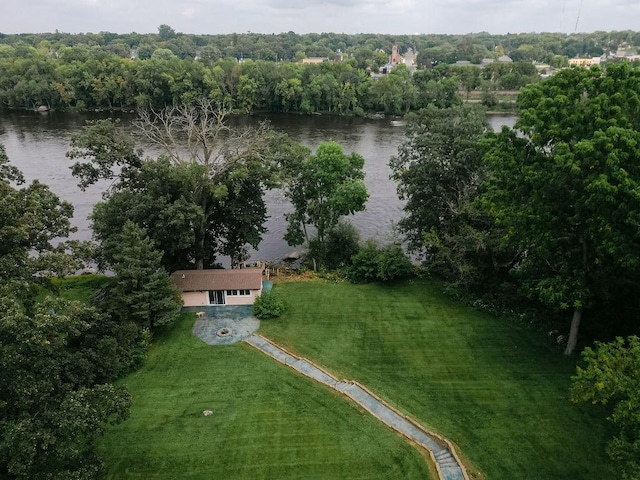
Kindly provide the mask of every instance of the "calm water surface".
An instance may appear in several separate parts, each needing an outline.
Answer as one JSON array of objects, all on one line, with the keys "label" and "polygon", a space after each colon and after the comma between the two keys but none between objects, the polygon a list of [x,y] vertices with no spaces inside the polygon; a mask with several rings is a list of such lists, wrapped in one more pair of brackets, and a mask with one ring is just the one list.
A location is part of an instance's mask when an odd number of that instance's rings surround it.
[{"label": "calm water surface", "polygon": [[[288,133],[293,139],[314,149],[320,142],[331,140],[341,143],[346,153],[357,152],[365,158],[365,179],[370,196],[365,211],[356,214],[349,220],[359,229],[362,239],[371,238],[384,241],[391,235],[392,227],[402,215],[402,202],[397,198],[395,184],[388,178],[391,172],[388,163],[391,156],[395,155],[404,137],[403,122],[389,119],[373,120],[369,119],[320,116],[272,115],[243,117],[238,122],[255,123],[267,119],[276,130]],[[0,143],[4,144],[11,163],[21,169],[27,181],[38,179],[49,186],[55,193],[75,206],[74,224],[79,230],[72,238],[87,240],[92,237],[87,217],[91,212],[93,205],[101,199],[101,194],[109,185],[105,182],[95,185],[83,192],[78,188],[69,168],[72,162],[65,157],[71,134],[84,124],[85,119],[98,118],[94,115],[62,114],[43,114],[27,112],[0,115]],[[291,250],[282,239],[286,229],[283,215],[291,209],[280,190],[267,191],[266,199],[269,218],[266,225],[268,229],[257,252],[252,252],[252,258],[276,262]],[[516,119],[512,116],[492,116],[490,120],[494,129],[499,129],[503,125],[512,126]],[[133,118],[124,116],[122,122],[126,124]]]}]

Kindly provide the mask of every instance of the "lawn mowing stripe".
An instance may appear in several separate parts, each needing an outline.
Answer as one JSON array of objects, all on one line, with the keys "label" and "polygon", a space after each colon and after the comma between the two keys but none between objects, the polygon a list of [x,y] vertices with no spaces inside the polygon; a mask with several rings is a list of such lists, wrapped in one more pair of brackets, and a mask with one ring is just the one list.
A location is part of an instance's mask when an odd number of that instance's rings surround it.
[{"label": "lawn mowing stripe", "polygon": [[346,381],[340,381],[328,372],[305,359],[288,352],[274,343],[259,335],[253,335],[245,341],[269,356],[306,376],[311,378],[340,392],[362,407],[372,415],[390,427],[429,451],[437,467],[438,473],[441,480],[468,480],[468,477],[451,444],[445,441],[449,447],[441,446],[442,439],[429,432],[415,421],[399,413],[365,388],[354,382]]}]

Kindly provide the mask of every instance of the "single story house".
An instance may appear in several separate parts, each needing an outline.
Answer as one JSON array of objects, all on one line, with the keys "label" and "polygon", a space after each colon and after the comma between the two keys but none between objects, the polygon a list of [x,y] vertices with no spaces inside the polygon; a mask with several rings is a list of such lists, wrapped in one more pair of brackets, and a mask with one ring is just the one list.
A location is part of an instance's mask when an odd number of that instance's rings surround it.
[{"label": "single story house", "polygon": [[217,269],[195,270],[181,270],[174,272],[171,276],[173,282],[182,292],[183,306],[230,305],[250,305],[254,303],[255,298],[262,294],[262,268],[245,268],[243,269]]}]

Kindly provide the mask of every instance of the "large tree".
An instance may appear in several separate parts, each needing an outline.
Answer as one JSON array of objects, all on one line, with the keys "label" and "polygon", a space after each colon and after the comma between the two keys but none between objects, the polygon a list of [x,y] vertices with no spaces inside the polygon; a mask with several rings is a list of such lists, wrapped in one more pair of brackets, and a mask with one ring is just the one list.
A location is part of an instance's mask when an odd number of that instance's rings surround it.
[{"label": "large tree", "polygon": [[488,210],[505,230],[507,243],[523,252],[516,270],[523,280],[525,288],[534,296],[558,310],[569,310],[573,312],[565,354],[571,354],[576,346],[582,314],[596,302],[610,300],[619,292],[638,287],[632,283],[640,261],[640,162],[640,69],[624,65],[611,65],[604,71],[599,68],[563,70],[547,80],[524,88],[518,99],[521,116],[512,130],[505,129],[488,141],[485,158],[492,173],[489,189],[484,198]]},{"label": "large tree", "polygon": [[288,224],[285,239],[291,245],[299,245],[310,240],[307,226],[314,226],[319,244],[324,244],[327,231],[337,225],[341,217],[364,210],[368,196],[364,180],[364,159],[356,153],[346,154],[337,142],[323,142],[317,147],[315,155],[311,155],[300,161],[288,163],[285,167],[285,196],[293,203],[294,211],[285,215]]},{"label": "large tree", "polygon": [[113,270],[116,275],[108,291],[105,303],[107,311],[116,317],[128,319],[143,329],[151,330],[159,326],[168,324],[177,319],[182,305],[179,291],[172,282],[167,272],[161,265],[162,253],[156,249],[155,244],[146,234],[145,230],[128,220],[124,225],[119,235],[113,237],[105,247],[109,251],[109,257],[113,259]]},{"label": "large tree", "polygon": [[65,254],[66,246],[55,241],[66,237],[74,229],[70,223],[74,208],[70,203],[62,201],[45,185],[36,180],[24,187],[24,178],[18,169],[10,165],[3,145],[0,145],[0,284],[10,280],[30,280],[36,272],[45,273],[53,270],[64,273],[79,267],[71,257]]},{"label": "large tree", "polygon": [[[102,134],[103,124],[92,124],[74,138],[69,156],[89,160],[74,166],[74,172],[79,175],[83,184],[116,175],[114,167],[122,164],[117,180],[104,203],[96,207],[93,217],[96,236],[103,243],[121,229],[127,219],[144,228],[164,255],[164,264],[168,269],[185,268],[191,265],[201,269],[215,264],[218,254],[230,255],[233,265],[245,259],[248,246],[257,247],[265,230],[266,210],[263,198],[264,190],[275,185],[277,166],[289,155],[294,154],[296,148],[285,136],[276,133],[264,124],[256,128],[233,128],[228,123],[228,110],[207,100],[202,100],[194,104],[177,106],[160,111],[149,110],[141,112],[138,124],[142,133],[163,152],[159,159],[141,161],[132,142],[124,139],[123,134]],[[105,127],[114,131],[116,127],[112,124]]]},{"label": "large tree", "polygon": [[409,116],[405,140],[398,150],[398,155],[391,159],[392,179],[397,182],[397,189],[400,199],[405,200],[404,215],[398,222],[399,229],[403,233],[411,251],[423,257],[425,266],[450,280],[468,287],[488,282],[487,276],[493,274],[495,264],[504,263],[499,257],[490,219],[474,203],[481,191],[481,184],[486,178],[486,169],[482,161],[482,153],[478,142],[490,128],[483,110],[478,107],[464,105],[441,109],[431,105]]},{"label": "large tree", "polygon": [[47,299],[38,303],[34,298],[34,284],[57,271],[65,272],[77,264],[64,248],[55,244],[71,231],[69,219],[73,206],[62,201],[44,185],[35,181],[25,187],[12,185],[23,181],[21,173],[9,164],[3,149],[0,145],[0,311],[0,459],[0,477],[32,479],[45,478],[95,478],[99,472],[100,462],[96,454],[96,442],[107,424],[121,421],[128,414],[129,398],[125,390],[107,384],[128,369],[122,353],[133,350],[118,339],[123,337],[118,325],[95,308],[75,302]]}]

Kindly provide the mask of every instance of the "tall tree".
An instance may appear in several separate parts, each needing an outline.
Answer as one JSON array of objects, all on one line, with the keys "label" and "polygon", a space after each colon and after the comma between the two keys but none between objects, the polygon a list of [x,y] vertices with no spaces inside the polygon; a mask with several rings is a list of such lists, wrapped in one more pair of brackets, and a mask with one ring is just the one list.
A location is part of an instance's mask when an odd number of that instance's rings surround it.
[{"label": "tall tree", "polygon": [[[264,231],[266,212],[263,197],[265,189],[275,185],[277,167],[298,149],[285,135],[277,134],[264,123],[256,128],[232,128],[227,121],[228,111],[206,99],[195,104],[178,106],[160,111],[147,110],[141,113],[139,124],[142,133],[164,152],[160,159],[141,162],[132,142],[115,133],[115,126],[111,124],[105,135],[101,130],[104,125],[89,125],[82,134],[74,138],[69,156],[89,160],[74,166],[74,172],[81,178],[81,185],[89,184],[100,178],[119,176],[105,202],[97,206],[93,215],[95,236],[103,242],[120,232],[127,218],[145,229],[164,255],[163,263],[168,269],[185,268],[193,264],[199,269],[212,266],[218,254],[228,254],[234,263],[244,260],[248,245],[256,248]],[[114,169],[119,163],[123,166],[117,175]]]},{"label": "tall tree", "polygon": [[423,256],[427,267],[449,280],[468,287],[489,283],[489,277],[494,274],[494,265],[502,262],[491,227],[491,219],[474,204],[486,179],[486,168],[482,162],[482,152],[477,143],[490,128],[483,110],[478,107],[462,106],[440,109],[431,105],[409,116],[405,142],[398,148],[398,155],[391,159],[392,179],[397,182],[397,189],[400,199],[405,200],[404,215],[398,222],[398,227],[405,237],[410,250]]},{"label": "tall tree", "polygon": [[64,246],[57,245],[56,239],[64,238],[75,229],[70,225],[70,219],[73,213],[73,207],[70,203],[62,201],[45,185],[36,180],[26,187],[20,187],[24,182],[21,172],[9,164],[4,146],[0,144],[0,283],[17,279],[30,280],[37,271],[50,270],[52,257],[56,253],[60,254],[60,260],[65,260],[61,266],[61,271],[74,270],[75,263],[71,257],[62,258],[64,253]]},{"label": "tall tree", "polygon": [[168,274],[161,265],[162,253],[156,249],[154,242],[147,236],[145,230],[128,220],[124,225],[119,236],[111,238],[105,248],[113,251],[108,254],[113,260],[112,267],[116,276],[109,289],[106,302],[107,310],[114,316],[128,319],[136,323],[140,328],[151,330],[159,326],[168,324],[177,319],[182,305],[179,292],[172,283]]},{"label": "tall tree", "polygon": [[308,225],[314,226],[320,243],[324,245],[326,232],[336,225],[342,216],[348,215],[364,210],[368,196],[364,182],[364,159],[356,153],[346,154],[337,142],[323,142],[317,148],[316,153],[299,162],[291,163],[285,166],[285,195],[293,204],[294,212],[286,215],[288,225],[285,238],[290,245],[298,245],[309,241]]},{"label": "tall tree", "polygon": [[[202,98],[198,103],[169,108],[159,112],[151,111],[141,112],[139,127],[149,140],[160,147],[177,167],[188,166],[192,173],[191,200],[201,208],[201,217],[194,229],[196,238],[195,253],[195,264],[198,269],[204,268],[206,259],[215,259],[215,251],[230,255],[234,263],[244,259],[247,244],[256,248],[264,231],[263,225],[266,220],[266,209],[263,198],[264,190],[275,185],[277,167],[291,151],[295,151],[287,137],[276,133],[264,123],[255,128],[233,128],[227,122],[229,111],[222,106]],[[214,239],[210,239],[212,231],[216,234]]]},{"label": "tall tree", "polygon": [[565,354],[570,355],[575,349],[583,312],[597,301],[611,300],[620,289],[627,288],[640,262],[640,234],[638,230],[638,216],[640,212],[640,124],[640,69],[624,65],[611,65],[603,72],[600,68],[564,70],[544,81],[524,88],[518,100],[521,116],[513,129],[504,129],[487,143],[486,160],[492,173],[489,189],[484,198],[489,211],[506,231],[506,242],[523,252],[517,270],[529,292],[554,308],[573,312]]}]

